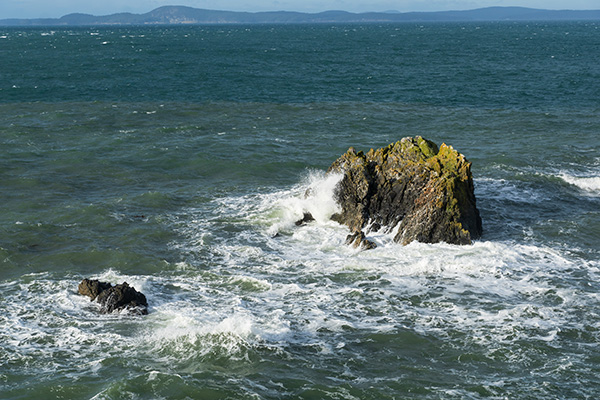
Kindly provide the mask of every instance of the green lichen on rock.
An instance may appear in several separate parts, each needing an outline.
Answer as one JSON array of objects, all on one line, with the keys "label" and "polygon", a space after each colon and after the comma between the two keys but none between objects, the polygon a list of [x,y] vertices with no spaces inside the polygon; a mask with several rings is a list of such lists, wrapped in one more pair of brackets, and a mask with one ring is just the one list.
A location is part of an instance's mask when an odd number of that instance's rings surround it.
[{"label": "green lichen on rock", "polygon": [[404,138],[398,143],[403,154],[412,158],[415,162],[423,161],[436,155],[439,150],[436,144],[428,140],[421,137],[422,136],[418,136],[413,138]]},{"label": "green lichen on rock", "polygon": [[468,244],[482,234],[481,220],[477,209],[471,172],[471,164],[464,156],[445,144],[439,145],[418,136],[413,138],[406,138],[382,148],[364,153],[351,148],[331,165],[329,172],[344,173],[343,179],[337,187],[336,196],[342,211],[333,216],[334,220],[346,225],[354,232],[359,232],[368,225],[393,228],[400,224],[395,241],[407,244],[414,240],[429,243],[444,242],[456,244]]}]

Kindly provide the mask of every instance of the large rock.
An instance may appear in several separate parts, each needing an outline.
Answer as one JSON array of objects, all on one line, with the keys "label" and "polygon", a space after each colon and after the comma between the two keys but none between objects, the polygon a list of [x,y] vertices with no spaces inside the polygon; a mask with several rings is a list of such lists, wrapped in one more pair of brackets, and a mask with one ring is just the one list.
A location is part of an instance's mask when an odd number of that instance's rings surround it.
[{"label": "large rock", "polygon": [[418,137],[406,138],[376,151],[372,149],[366,154],[351,148],[331,165],[328,172],[343,173],[343,177],[336,190],[336,197],[342,211],[331,218],[348,226],[352,232],[358,233],[368,226],[375,227],[399,228],[394,240],[405,245],[415,240],[426,243],[446,242],[452,244],[469,244],[482,234],[482,224],[476,205],[470,162],[450,146],[443,144],[439,147],[431,141]]},{"label": "large rock", "polygon": [[131,287],[126,282],[113,286],[109,283],[96,280],[85,279],[78,285],[78,292],[89,297],[92,301],[95,300],[100,304],[102,313],[111,313],[115,311],[120,311],[125,309],[134,314],[146,315],[148,313],[147,309],[148,305],[145,295]]}]

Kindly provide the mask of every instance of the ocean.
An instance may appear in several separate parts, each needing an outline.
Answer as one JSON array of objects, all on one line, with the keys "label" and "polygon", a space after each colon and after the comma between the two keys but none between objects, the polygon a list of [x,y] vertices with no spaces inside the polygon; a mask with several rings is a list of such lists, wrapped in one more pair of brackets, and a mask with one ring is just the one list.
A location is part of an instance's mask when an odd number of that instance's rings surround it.
[{"label": "ocean", "polygon": [[[0,399],[595,399],[600,391],[600,22],[266,25],[0,28]],[[393,232],[373,234],[377,249],[362,252],[344,244],[348,229],[328,219],[338,209],[332,195],[339,178],[324,171],[351,146],[366,151],[415,135],[451,145],[470,160],[484,234],[470,246],[393,242]],[[97,305],[76,291],[83,277],[129,284],[147,295],[150,315],[100,314]],[[293,224],[308,209],[317,221],[301,226]]]}]

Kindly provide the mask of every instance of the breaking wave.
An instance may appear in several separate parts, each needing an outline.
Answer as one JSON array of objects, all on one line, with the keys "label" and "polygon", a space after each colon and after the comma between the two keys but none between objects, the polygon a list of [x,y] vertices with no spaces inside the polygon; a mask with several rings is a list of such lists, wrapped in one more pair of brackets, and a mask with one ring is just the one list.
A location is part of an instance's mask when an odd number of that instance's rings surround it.
[{"label": "breaking wave", "polygon": [[596,196],[600,196],[600,176],[577,176],[571,175],[567,173],[562,173],[558,176],[566,182],[577,187],[588,194]]},{"label": "breaking wave", "polygon": [[[18,281],[2,284],[0,355],[4,363],[25,363],[44,374],[67,373],[77,379],[90,374],[106,374],[112,364],[123,357],[143,382],[159,382],[183,373],[200,374],[217,365],[233,370],[251,370],[256,374],[274,374],[268,369],[259,373],[256,369],[261,360],[277,359],[276,369],[314,363],[306,354],[315,354],[329,361],[324,368],[341,383],[360,379],[339,362],[341,353],[344,359],[369,360],[372,356],[369,343],[385,340],[390,352],[407,352],[402,337],[418,342],[426,353],[428,343],[444,352],[466,360],[476,356],[487,362],[510,365],[514,372],[533,364],[530,374],[542,376],[569,363],[576,369],[585,369],[585,356],[575,351],[549,360],[540,348],[560,348],[564,336],[581,335],[589,343],[600,341],[600,319],[586,310],[600,307],[599,298],[580,281],[583,273],[593,282],[600,278],[599,262],[581,259],[571,253],[541,245],[481,240],[469,246],[413,243],[405,246],[393,242],[393,231],[372,236],[378,247],[364,252],[344,245],[348,229],[328,219],[336,209],[332,194],[340,177],[313,172],[293,188],[243,196],[230,196],[213,199],[208,206],[188,209],[170,219],[181,240],[171,244],[185,259],[166,265],[160,274],[133,276],[111,269],[92,277],[116,283],[126,281],[148,296],[150,313],[145,319],[117,314],[98,315],[93,303],[75,292],[80,276],[58,278],[48,273],[25,276]],[[282,395],[277,383],[260,389],[242,378],[243,390],[253,395]],[[309,211],[316,220],[296,227],[295,222]],[[119,385],[98,392],[95,398],[109,398]],[[393,357],[383,362],[397,363]]]}]

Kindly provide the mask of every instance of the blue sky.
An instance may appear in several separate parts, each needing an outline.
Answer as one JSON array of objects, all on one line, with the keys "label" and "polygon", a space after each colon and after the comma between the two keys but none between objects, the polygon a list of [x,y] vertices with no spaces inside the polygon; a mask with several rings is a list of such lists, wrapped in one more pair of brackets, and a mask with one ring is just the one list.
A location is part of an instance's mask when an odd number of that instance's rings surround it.
[{"label": "blue sky", "polygon": [[218,1],[210,0],[51,0],[0,0],[0,19],[7,18],[22,18],[59,17],[68,13],[77,12],[101,15],[123,12],[143,13],[164,5],[182,5],[200,8],[239,11],[276,11],[280,10],[310,12],[318,12],[328,10],[344,10],[353,12],[382,11],[396,10],[401,12],[420,11],[462,10],[493,6],[518,6],[548,9],[600,9],[600,0],[594,0],[222,0]]}]

